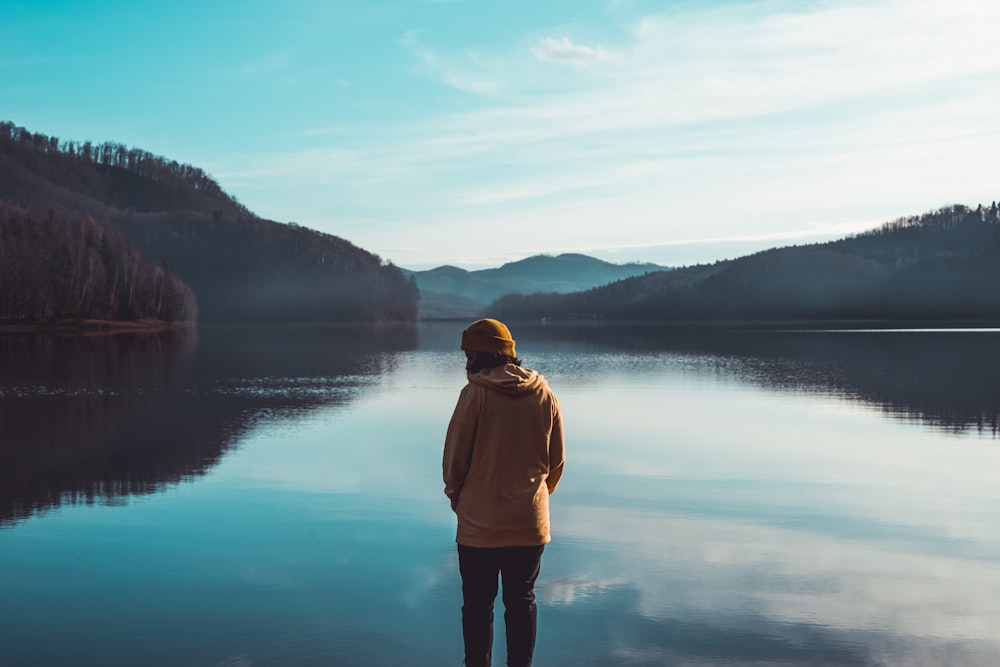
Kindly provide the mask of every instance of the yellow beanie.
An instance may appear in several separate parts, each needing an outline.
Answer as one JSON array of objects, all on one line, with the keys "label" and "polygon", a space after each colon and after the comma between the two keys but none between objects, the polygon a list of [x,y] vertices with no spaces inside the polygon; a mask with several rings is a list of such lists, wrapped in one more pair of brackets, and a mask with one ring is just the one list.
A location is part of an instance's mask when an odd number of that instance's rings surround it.
[{"label": "yellow beanie", "polygon": [[506,326],[500,321],[487,318],[472,323],[467,329],[463,331],[461,347],[462,350],[495,354],[501,354],[515,358],[515,342]]}]

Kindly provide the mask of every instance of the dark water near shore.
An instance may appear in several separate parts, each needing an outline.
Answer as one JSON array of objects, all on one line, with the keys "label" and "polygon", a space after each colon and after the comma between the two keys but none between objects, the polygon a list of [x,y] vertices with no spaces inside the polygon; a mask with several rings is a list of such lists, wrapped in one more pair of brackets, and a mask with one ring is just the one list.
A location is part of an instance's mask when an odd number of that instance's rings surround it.
[{"label": "dark water near shore", "polygon": [[[457,343],[462,324],[425,324],[418,327],[203,328],[185,332],[84,337],[0,335],[0,665],[460,665],[459,585],[451,514],[440,484],[441,439],[464,376]],[[568,465],[552,504],[554,540],[542,560],[537,665],[907,665],[1000,665],[1000,431],[1000,331],[698,331],[644,327],[513,327],[524,363],[544,373],[559,396],[566,420]],[[494,658],[503,665],[501,637]]]}]

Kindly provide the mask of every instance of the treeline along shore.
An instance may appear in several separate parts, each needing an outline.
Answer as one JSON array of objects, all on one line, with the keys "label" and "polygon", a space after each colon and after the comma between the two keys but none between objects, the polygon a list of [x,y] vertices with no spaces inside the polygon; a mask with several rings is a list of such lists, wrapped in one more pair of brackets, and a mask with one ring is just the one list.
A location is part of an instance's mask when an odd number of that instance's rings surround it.
[{"label": "treeline along shore", "polygon": [[122,231],[106,221],[97,221],[89,216],[73,219],[51,210],[43,214],[0,203],[0,326],[29,325],[44,327],[108,328],[112,323],[149,327],[194,322],[197,315],[196,301],[190,288],[163,265],[158,265],[130,244]]}]

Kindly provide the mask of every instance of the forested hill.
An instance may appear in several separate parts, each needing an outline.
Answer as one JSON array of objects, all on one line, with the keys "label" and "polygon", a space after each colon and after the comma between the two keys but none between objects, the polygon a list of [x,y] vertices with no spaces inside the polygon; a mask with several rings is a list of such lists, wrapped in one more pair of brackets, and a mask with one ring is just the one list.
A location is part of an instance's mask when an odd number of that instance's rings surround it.
[{"label": "forested hill", "polygon": [[773,249],[733,260],[652,273],[581,292],[564,295],[508,295],[491,304],[490,314],[505,319],[573,318],[691,322],[861,320],[917,321],[1000,321],[1000,212],[995,202],[987,207],[949,206],[933,212],[892,221],[875,230],[833,242]]},{"label": "forested hill", "polygon": [[158,264],[164,264],[191,287],[198,302],[199,320],[208,321],[260,322],[269,321],[415,320],[418,291],[416,285],[395,266],[341,238],[295,225],[260,219],[228,194],[203,170],[119,144],[64,141],[2,122],[0,131],[0,201],[24,209],[47,211],[72,218],[86,216],[109,221]]}]

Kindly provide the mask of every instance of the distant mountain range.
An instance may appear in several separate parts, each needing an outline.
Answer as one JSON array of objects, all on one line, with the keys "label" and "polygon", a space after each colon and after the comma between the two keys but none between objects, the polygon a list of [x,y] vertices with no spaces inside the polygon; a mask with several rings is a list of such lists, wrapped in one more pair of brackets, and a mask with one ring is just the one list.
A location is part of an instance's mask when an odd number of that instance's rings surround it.
[{"label": "distant mountain range", "polygon": [[443,266],[423,271],[402,270],[414,278],[421,294],[420,317],[425,319],[479,316],[490,302],[506,294],[559,293],[577,292],[631,277],[669,268],[649,263],[614,264],[587,255],[566,253],[555,256],[539,255],[504,264],[498,268],[475,270],[467,270],[452,266]]}]

